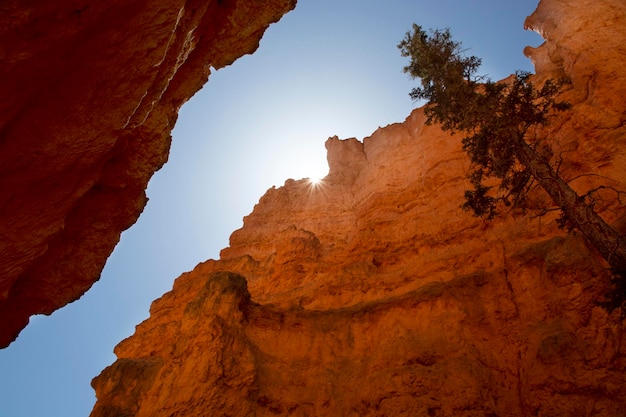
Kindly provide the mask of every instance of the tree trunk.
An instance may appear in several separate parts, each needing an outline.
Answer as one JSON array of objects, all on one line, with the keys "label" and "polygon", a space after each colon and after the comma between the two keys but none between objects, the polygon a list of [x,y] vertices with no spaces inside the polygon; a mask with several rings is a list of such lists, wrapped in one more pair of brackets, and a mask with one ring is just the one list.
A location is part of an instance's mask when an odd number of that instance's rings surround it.
[{"label": "tree trunk", "polygon": [[626,273],[626,238],[606,222],[594,211],[592,206],[584,201],[566,182],[562,180],[549,163],[524,141],[520,140],[516,148],[519,161],[529,168],[534,178],[550,196],[557,205],[561,208],[568,218],[590,243],[594,245],[615,272]]}]

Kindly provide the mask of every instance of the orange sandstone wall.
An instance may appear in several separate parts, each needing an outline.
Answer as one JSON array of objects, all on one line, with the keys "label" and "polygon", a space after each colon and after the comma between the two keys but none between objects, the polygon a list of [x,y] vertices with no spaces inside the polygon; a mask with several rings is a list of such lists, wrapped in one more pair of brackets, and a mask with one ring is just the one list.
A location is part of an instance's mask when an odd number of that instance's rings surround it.
[{"label": "orange sandstone wall", "polygon": [[49,313],[81,296],[98,278],[104,264],[123,231],[135,222],[147,200],[144,192],[151,175],[167,161],[170,137],[180,106],[207,82],[211,67],[220,68],[255,50],[265,29],[295,6],[295,0],[176,0],[154,1],[139,0],[109,1],[73,0],[24,2],[10,0],[2,2],[0,17],[0,97],[0,312],[0,346],[7,346],[27,323],[30,314]]},{"label": "orange sandstone wall", "polygon": [[[321,186],[291,180],[264,195],[217,260],[209,260],[177,279],[172,290],[152,304],[150,318],[137,326],[135,334],[115,347],[118,360],[93,381],[98,400],[91,416],[129,415],[136,416],[491,416],[623,416],[626,409],[626,331],[616,312],[610,315],[594,303],[605,292],[608,276],[601,258],[576,233],[568,234],[555,227],[553,213],[542,218],[507,215],[488,223],[461,211],[467,163],[457,138],[425,124],[423,112],[418,108],[402,123],[386,126],[364,140],[331,138],[326,142],[330,172]],[[575,107],[536,136],[551,136],[555,161],[562,155],[561,171],[581,193],[602,183],[626,189],[626,90],[626,7],[621,0],[543,0],[526,25],[543,33],[547,44],[527,51],[538,67],[537,79],[559,75],[572,80],[564,95]],[[626,212],[609,193],[597,208],[605,218],[624,231]],[[538,208],[548,200],[539,189],[531,195]]]}]

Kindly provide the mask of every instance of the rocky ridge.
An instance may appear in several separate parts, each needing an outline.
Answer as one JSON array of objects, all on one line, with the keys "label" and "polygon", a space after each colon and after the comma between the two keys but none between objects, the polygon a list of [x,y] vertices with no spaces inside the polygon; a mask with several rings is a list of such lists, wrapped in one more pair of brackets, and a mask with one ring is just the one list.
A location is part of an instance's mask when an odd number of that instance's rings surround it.
[{"label": "rocky ridge", "polygon": [[0,299],[0,347],[7,346],[35,313],[48,314],[81,296],[99,278],[101,270],[123,231],[135,222],[146,202],[145,189],[150,178],[167,160],[172,131],[180,106],[205,84],[212,68],[218,69],[255,50],[265,29],[295,6],[295,0],[246,1],[226,0],[172,0],[153,2],[144,0],[95,2],[90,0],[32,1],[27,3],[9,0],[0,5],[0,54],[3,64],[0,68],[0,94],[3,98],[0,108]]},{"label": "rocky ridge", "polygon": [[[457,138],[425,124],[424,112],[418,108],[402,123],[386,126],[364,140],[331,138],[326,142],[330,172],[321,184],[290,180],[265,194],[217,260],[209,260],[177,279],[172,290],[153,303],[149,319],[137,326],[135,334],[115,347],[118,360],[92,381],[98,398],[91,417],[115,415],[152,416],[200,416],[209,414],[240,416],[415,416],[622,416],[626,403],[621,391],[626,382],[626,331],[616,312],[611,315],[594,303],[607,289],[608,273],[600,257],[576,234],[557,229],[554,215],[520,217],[511,212],[488,223],[460,210],[468,163]],[[626,75],[626,6],[619,0],[542,0],[526,26],[543,34],[546,44],[525,50],[537,67],[536,81],[559,76],[571,81],[563,95],[574,107],[536,137],[550,136],[555,161],[562,157],[560,171],[581,194],[602,184],[626,190]],[[603,217],[626,233],[626,212],[609,189],[597,207]],[[538,189],[530,196],[537,208],[549,203]]]}]

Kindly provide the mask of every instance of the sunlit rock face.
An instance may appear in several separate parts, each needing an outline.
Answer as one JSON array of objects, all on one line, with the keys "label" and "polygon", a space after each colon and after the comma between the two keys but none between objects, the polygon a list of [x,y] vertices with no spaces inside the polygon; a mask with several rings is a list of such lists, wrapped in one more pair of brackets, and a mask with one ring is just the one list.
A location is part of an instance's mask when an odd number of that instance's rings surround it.
[{"label": "sunlit rock face", "polygon": [[0,323],[0,346],[6,346],[26,324],[31,314],[49,313],[82,295],[97,279],[121,232],[135,222],[146,202],[145,190],[150,177],[167,160],[171,130],[176,120],[178,109],[207,81],[211,67],[220,68],[255,50],[265,29],[296,5],[294,0],[244,1],[224,0],[106,1],[76,0],[24,2],[10,0],[2,2],[0,17],[0,97]]},{"label": "sunlit rock face", "polygon": [[[117,361],[92,382],[98,398],[92,417],[115,415],[152,416],[384,416],[622,416],[626,407],[626,333],[617,311],[610,315],[594,303],[606,290],[608,276],[604,262],[576,233],[567,233],[555,227],[556,212],[540,217],[507,214],[487,223],[461,210],[468,166],[459,139],[426,124],[422,109],[417,109],[404,122],[384,127],[363,140],[330,138],[327,143],[330,172],[321,185],[291,180],[264,195],[216,261],[209,260],[177,279],[172,290],[153,303],[150,318],[138,326],[135,334],[116,346]],[[557,119],[536,137],[551,136],[555,161],[562,155],[561,172],[581,194],[601,184],[626,189],[625,71],[610,70],[626,66],[626,13],[622,0],[593,2],[544,0],[527,23],[544,34],[548,43],[528,52],[538,65],[538,80],[557,74],[572,80],[563,96],[574,104],[572,112]],[[609,189],[596,206],[604,218],[624,230],[624,212]],[[540,208],[549,202],[541,190],[533,190],[530,202]],[[618,41],[602,42],[610,34]]]},{"label": "sunlit rock face", "polygon": [[[626,27],[625,23],[626,5],[623,1],[607,0],[588,2],[565,0],[540,1],[538,8],[526,21],[526,27],[538,31],[547,41],[539,48],[526,48],[525,52],[534,63],[540,79],[548,78],[565,79],[572,83],[567,99],[575,105],[570,114],[572,119],[566,121],[564,126],[559,126],[559,138],[564,157],[578,174],[589,173],[598,174],[608,169],[611,177],[621,182],[626,179],[626,164],[615,162],[624,158],[626,138],[626,120],[624,71]],[[587,176],[583,181],[595,179]]]}]

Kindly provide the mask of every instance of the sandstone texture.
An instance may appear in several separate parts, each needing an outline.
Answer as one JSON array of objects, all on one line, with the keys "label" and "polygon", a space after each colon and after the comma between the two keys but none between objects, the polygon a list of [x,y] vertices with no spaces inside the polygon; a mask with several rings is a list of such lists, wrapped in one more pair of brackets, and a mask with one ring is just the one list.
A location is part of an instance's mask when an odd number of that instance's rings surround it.
[{"label": "sandstone texture", "polygon": [[211,69],[224,67],[243,55],[255,51],[265,28],[295,6],[295,0],[168,0],[162,1],[130,0],[94,1],[90,0],[28,1],[7,0],[0,3],[0,97],[0,316],[0,347],[8,345],[27,323],[30,315],[40,313],[47,314],[79,297],[96,281],[121,232],[135,222],[147,200],[144,191],[150,178],[167,160],[172,129],[179,109],[207,80]]},{"label": "sandstone texture", "polygon": [[[539,209],[551,203],[540,189],[532,192],[531,201],[537,207],[524,217],[509,212],[488,223],[461,210],[468,163],[459,139],[425,123],[424,111],[417,109],[404,122],[381,128],[365,140],[331,138],[326,142],[330,172],[320,185],[291,180],[266,192],[218,260],[209,260],[177,279],[172,290],[152,304],[150,318],[137,326],[135,334],[115,347],[118,360],[92,381],[98,399],[91,416],[497,416],[625,416],[626,332],[617,310],[611,315],[594,303],[606,292],[609,275],[601,258],[579,235],[556,228],[554,211],[538,217]],[[626,6],[622,0],[543,0],[526,24],[546,37],[545,45],[525,51],[537,65],[537,81],[556,76],[571,80],[563,95],[574,107],[536,135],[538,144],[549,135],[555,163],[560,163],[560,171],[581,194],[600,185],[626,190],[626,48]],[[602,216],[624,232],[626,212],[613,191],[605,188],[596,205]]]}]

